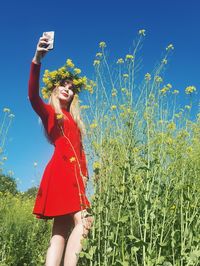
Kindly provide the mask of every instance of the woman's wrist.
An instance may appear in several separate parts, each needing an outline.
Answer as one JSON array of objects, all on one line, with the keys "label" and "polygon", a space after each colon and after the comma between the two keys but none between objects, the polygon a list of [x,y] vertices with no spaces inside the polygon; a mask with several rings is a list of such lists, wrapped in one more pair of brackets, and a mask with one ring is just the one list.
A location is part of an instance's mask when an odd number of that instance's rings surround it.
[{"label": "woman's wrist", "polygon": [[35,54],[32,60],[33,63],[37,64],[41,64],[41,60],[40,56],[39,56],[36,54]]}]

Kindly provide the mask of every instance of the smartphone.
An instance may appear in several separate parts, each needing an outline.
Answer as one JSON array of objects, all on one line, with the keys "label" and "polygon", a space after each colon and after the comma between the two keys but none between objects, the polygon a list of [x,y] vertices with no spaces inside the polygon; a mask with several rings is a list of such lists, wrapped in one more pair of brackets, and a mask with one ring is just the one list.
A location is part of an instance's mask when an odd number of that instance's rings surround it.
[{"label": "smartphone", "polygon": [[54,38],[55,32],[53,31],[49,31],[47,32],[43,32],[43,37],[49,38],[48,39],[48,44],[49,42],[48,46],[44,47],[50,50],[52,50],[54,47]]}]

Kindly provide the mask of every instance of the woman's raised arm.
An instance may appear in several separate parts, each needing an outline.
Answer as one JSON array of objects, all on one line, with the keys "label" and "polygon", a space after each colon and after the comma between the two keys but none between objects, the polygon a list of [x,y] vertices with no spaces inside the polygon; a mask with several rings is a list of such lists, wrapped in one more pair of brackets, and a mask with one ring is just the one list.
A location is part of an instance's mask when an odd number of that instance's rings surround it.
[{"label": "woman's raised arm", "polygon": [[39,82],[40,74],[41,60],[44,56],[49,50],[43,46],[48,46],[48,39],[44,37],[41,37],[38,42],[36,51],[33,59],[31,63],[30,74],[28,86],[28,96],[32,106],[36,113],[40,116],[42,120],[46,119],[48,115],[48,105],[43,101],[39,95]]}]

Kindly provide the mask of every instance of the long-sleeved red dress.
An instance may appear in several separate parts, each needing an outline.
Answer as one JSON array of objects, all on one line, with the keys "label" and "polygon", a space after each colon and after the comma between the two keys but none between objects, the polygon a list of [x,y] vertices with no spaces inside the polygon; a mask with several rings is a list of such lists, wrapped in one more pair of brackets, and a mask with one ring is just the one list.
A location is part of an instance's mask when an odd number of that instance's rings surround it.
[{"label": "long-sleeved red dress", "polygon": [[91,207],[85,192],[85,187],[80,172],[85,176],[88,176],[88,172],[85,155],[82,143],[80,130],[68,110],[62,109],[67,118],[63,123],[63,133],[58,124],[55,112],[52,106],[44,102],[39,95],[39,81],[41,64],[36,64],[32,62],[31,65],[30,75],[28,87],[28,96],[34,110],[40,117],[47,133],[52,143],[55,147],[54,152],[44,171],[37,194],[32,214],[35,214],[38,219],[51,219],[57,216],[71,213]]}]

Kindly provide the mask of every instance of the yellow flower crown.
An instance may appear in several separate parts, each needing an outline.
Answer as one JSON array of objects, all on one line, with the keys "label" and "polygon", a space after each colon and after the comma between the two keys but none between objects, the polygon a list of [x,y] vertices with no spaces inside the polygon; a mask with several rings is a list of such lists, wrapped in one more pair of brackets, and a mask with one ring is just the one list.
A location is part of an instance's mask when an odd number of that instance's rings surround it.
[{"label": "yellow flower crown", "polygon": [[[43,98],[47,100],[50,96],[54,88],[63,84],[63,82],[68,80],[72,80],[73,84],[73,91],[78,94],[83,88],[91,93],[93,93],[93,86],[97,85],[91,80],[88,80],[86,76],[81,77],[77,76],[82,72],[79,68],[76,68],[71,59],[67,59],[65,65],[54,71],[45,70],[43,77],[43,81],[45,85],[41,90]],[[71,71],[68,70],[71,69]]]}]

